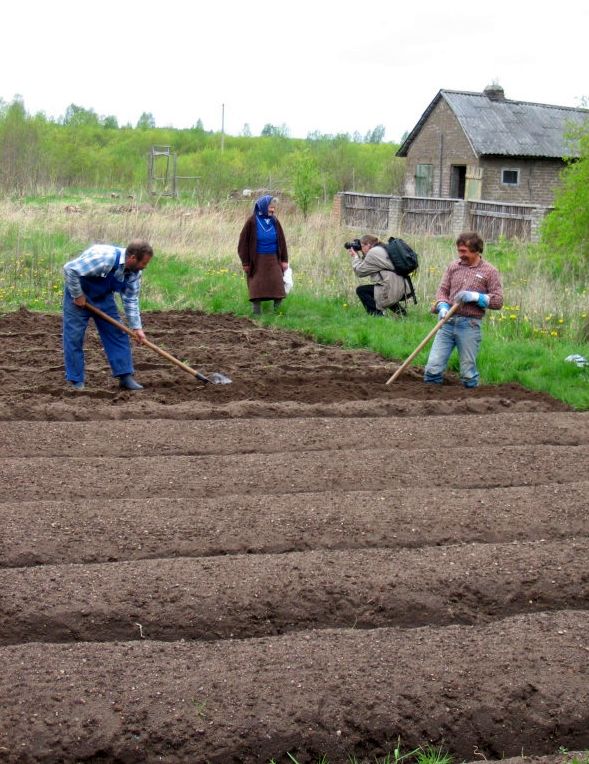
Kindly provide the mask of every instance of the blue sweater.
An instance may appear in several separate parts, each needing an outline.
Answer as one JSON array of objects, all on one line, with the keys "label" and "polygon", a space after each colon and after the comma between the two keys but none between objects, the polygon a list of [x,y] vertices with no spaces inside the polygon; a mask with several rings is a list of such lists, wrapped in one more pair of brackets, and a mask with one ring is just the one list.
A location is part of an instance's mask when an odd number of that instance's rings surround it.
[{"label": "blue sweater", "polygon": [[263,218],[256,215],[256,228],[257,240],[256,249],[258,254],[277,254],[278,248],[278,239],[274,218]]}]

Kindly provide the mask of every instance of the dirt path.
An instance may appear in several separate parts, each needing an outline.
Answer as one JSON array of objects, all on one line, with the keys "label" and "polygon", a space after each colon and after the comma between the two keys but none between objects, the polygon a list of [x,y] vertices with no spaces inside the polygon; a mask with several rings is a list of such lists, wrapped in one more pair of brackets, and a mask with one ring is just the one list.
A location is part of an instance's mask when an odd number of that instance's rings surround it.
[{"label": "dirt path", "polygon": [[289,761],[286,752],[309,764],[326,753],[331,764],[384,755],[396,746],[440,745],[460,760],[527,755],[558,764],[557,751],[589,749],[589,481],[589,415],[570,412],[559,402],[511,385],[465,391],[453,380],[439,390],[424,386],[415,371],[394,386],[384,386],[392,367],[372,353],[325,347],[239,319],[186,313],[150,314],[145,323],[152,339],[204,371],[222,370],[235,380],[233,385],[205,387],[143,351],[136,351],[138,375],[147,388],[136,396],[115,389],[95,337],[89,340],[87,390],[77,395],[64,388],[58,317],[20,312],[0,317],[0,664],[0,762],[214,762],[218,764]]}]

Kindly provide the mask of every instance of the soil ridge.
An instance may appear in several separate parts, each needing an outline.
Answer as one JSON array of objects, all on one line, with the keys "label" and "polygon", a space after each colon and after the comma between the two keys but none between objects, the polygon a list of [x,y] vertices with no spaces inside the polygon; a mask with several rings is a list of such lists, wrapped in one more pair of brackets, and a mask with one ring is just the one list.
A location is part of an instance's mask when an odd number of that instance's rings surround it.
[{"label": "soil ridge", "polygon": [[[391,751],[399,735],[408,747],[445,740],[452,730],[451,752],[460,759],[471,758],[476,749],[489,759],[520,755],[522,750],[542,754],[552,753],[566,739],[572,748],[589,748],[589,683],[587,679],[588,612],[564,611],[514,617],[491,625],[412,629],[328,630],[249,640],[166,643],[148,641],[102,644],[44,645],[44,662],[38,663],[39,646],[34,643],[0,648],[4,670],[0,675],[0,697],[5,698],[0,744],[5,764],[27,761],[43,762],[74,761],[100,756],[108,761],[196,761],[260,763],[290,751],[302,761],[314,761],[324,753],[332,761],[345,761],[350,751],[359,756]],[[169,729],[174,729],[174,748],[170,747]],[[29,690],[22,696],[23,681]]]}]

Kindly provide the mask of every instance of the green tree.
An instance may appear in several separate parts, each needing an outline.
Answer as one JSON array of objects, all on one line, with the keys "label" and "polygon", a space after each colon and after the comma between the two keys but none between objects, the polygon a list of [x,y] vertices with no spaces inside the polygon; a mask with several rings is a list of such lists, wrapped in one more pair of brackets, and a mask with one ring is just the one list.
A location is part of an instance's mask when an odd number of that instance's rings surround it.
[{"label": "green tree", "polygon": [[289,134],[288,127],[284,123],[280,126],[276,126],[268,122],[263,128],[261,132],[261,137],[278,137],[287,138]]},{"label": "green tree", "polygon": [[99,117],[94,110],[71,104],[64,117],[54,120],[42,114],[28,116],[21,97],[8,104],[0,99],[0,190],[9,193],[35,193],[53,186],[101,187],[115,185],[132,189],[146,183],[147,166],[145,158],[152,145],[169,145],[178,156],[178,175],[198,176],[198,201],[220,201],[234,190],[247,187],[291,191],[296,179],[301,209],[309,209],[316,196],[331,197],[336,191],[349,189],[377,193],[395,193],[405,160],[394,157],[395,146],[391,143],[373,144],[352,141],[349,134],[330,135],[312,131],[306,140],[290,138],[286,126],[266,125],[266,136],[226,135],[223,154],[219,149],[219,134],[201,129],[200,120],[195,127],[183,130],[154,127],[153,114],[143,113],[139,129],[129,124],[118,127],[114,116]]},{"label": "green tree", "polygon": [[99,125],[99,120],[98,116],[94,110],[81,107],[74,104],[71,104],[66,110],[63,122],[66,125],[70,127],[95,126]]},{"label": "green tree", "polygon": [[143,112],[140,117],[136,125],[137,129],[144,130],[156,128],[155,119],[152,114],[147,112]]},{"label": "green tree", "polygon": [[309,150],[303,150],[294,154],[292,159],[293,171],[293,196],[304,217],[306,218],[312,203],[319,197],[322,187],[320,174],[316,163],[311,155]]},{"label": "green tree", "polygon": [[368,131],[365,137],[364,142],[374,144],[379,144],[383,142],[385,132],[385,128],[382,124],[378,124],[372,131]]},{"label": "green tree", "polygon": [[542,229],[542,241],[549,248],[551,256],[556,255],[556,262],[573,264],[584,270],[589,268],[589,125],[571,136],[578,142],[579,158],[569,161],[562,175],[562,185],[555,197],[555,209],[546,217]]},{"label": "green tree", "polygon": [[27,114],[21,97],[17,96],[10,105],[3,110],[0,121],[0,188],[7,191],[13,190],[21,193],[34,189],[36,185],[44,180],[39,144],[44,122],[44,117],[30,118]]},{"label": "green tree", "polygon": [[105,128],[110,129],[118,129],[118,120],[114,115],[110,115],[103,118],[102,123]]}]

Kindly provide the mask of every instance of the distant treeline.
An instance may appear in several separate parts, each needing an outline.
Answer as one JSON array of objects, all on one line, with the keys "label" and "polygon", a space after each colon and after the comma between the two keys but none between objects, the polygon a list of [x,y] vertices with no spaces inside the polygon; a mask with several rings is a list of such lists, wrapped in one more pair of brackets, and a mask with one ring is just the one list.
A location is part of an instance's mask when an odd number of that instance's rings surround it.
[{"label": "distant treeline", "polygon": [[241,189],[269,189],[292,194],[303,208],[314,200],[328,200],[339,190],[369,191],[373,193],[399,193],[405,160],[395,157],[398,145],[381,141],[385,130],[380,125],[365,136],[311,134],[307,139],[289,139],[286,128],[266,125],[260,136],[243,135],[231,136],[204,130],[200,119],[192,129],[157,128],[150,113],[143,114],[137,125],[119,127],[115,117],[99,117],[94,111],[71,105],[62,120],[55,121],[42,114],[29,115],[19,97],[8,104],[0,100],[0,192],[12,194],[36,194],[48,189],[74,187],[105,188],[124,191],[145,190],[147,183],[147,157],[152,146],[168,146],[177,156],[177,176],[196,176],[198,180],[179,180],[178,187],[182,194],[190,194],[196,202],[220,200]]}]

